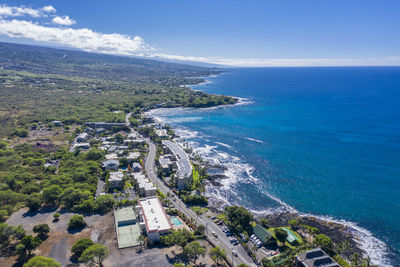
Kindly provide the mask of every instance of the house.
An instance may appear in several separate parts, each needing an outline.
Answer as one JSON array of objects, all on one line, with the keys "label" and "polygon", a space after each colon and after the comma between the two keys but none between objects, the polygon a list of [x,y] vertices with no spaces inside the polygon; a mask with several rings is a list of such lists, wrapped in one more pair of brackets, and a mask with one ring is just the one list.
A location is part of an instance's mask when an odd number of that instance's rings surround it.
[{"label": "house", "polygon": [[157,129],[156,128],[155,133],[159,138],[167,138],[169,136],[166,129]]},{"label": "house", "polygon": [[122,188],[123,184],[123,179],[124,177],[123,172],[119,171],[115,171],[117,172],[110,172],[110,176],[108,180],[109,186],[110,189],[121,188]]},{"label": "house", "polygon": [[88,133],[84,132],[80,134],[79,134],[76,140],[81,143],[81,142],[85,142],[88,138],[89,137]]},{"label": "house", "polygon": [[52,124],[57,127],[60,126],[64,125],[63,124],[61,121],[55,120],[56,121],[51,121]]},{"label": "house", "polygon": [[263,244],[264,245],[276,245],[276,240],[265,228],[258,224],[256,224],[253,228],[253,232],[257,237]]},{"label": "house", "polygon": [[85,125],[94,129],[103,128],[109,130],[110,130],[114,127],[123,127],[126,125],[123,123],[115,123],[97,122],[86,122]]},{"label": "house", "polygon": [[166,213],[160,201],[157,197],[147,197],[149,198],[140,199],[138,202],[138,206],[136,207],[137,211],[140,214],[141,220],[145,223],[140,225],[142,226],[144,231],[146,231],[148,239],[150,243],[158,242],[161,236],[169,233],[172,228],[169,218]]},{"label": "house", "polygon": [[73,145],[75,152],[77,149],[86,150],[90,148],[90,144],[88,143],[77,143],[79,144],[74,144],[74,147]]},{"label": "house", "polygon": [[136,152],[138,151],[134,152],[129,152],[128,156],[126,157],[129,163],[131,163],[140,157],[140,152]]},{"label": "house", "polygon": [[115,159],[111,159],[107,160],[103,162],[102,163],[102,168],[105,170],[118,170],[119,168],[119,161]]},{"label": "house", "polygon": [[177,161],[176,162],[177,168],[178,168],[176,176],[176,184],[178,189],[184,189],[186,182],[186,181],[192,174],[192,167],[188,156],[184,150],[176,143],[168,140],[162,140],[162,144],[164,145],[164,148],[167,153],[171,152],[175,157]]},{"label": "house", "polygon": [[341,266],[330,257],[320,248],[316,248],[297,255],[296,260],[295,266],[298,267],[339,267]]},{"label": "house", "polygon": [[114,160],[118,159],[118,155],[115,153],[110,153],[105,155],[106,160],[109,160],[114,159]]},{"label": "house", "polygon": [[142,169],[141,165],[138,163],[136,162],[132,164],[132,168],[133,172],[140,172]]}]

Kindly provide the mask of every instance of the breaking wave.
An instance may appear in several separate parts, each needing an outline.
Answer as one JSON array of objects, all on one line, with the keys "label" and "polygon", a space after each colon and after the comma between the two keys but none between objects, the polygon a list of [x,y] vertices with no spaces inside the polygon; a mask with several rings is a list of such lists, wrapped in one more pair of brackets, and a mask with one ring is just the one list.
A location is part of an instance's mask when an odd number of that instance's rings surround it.
[{"label": "breaking wave", "polygon": [[[188,145],[193,149],[193,153],[200,155],[203,159],[211,165],[219,166],[223,166],[222,173],[226,178],[218,180],[219,186],[208,185],[205,194],[210,199],[211,203],[218,203],[219,207],[235,204],[240,205],[244,203],[236,203],[237,199],[241,199],[234,187],[239,184],[251,183],[257,186],[263,193],[273,200],[280,204],[278,207],[259,209],[250,209],[255,216],[261,216],[269,214],[277,214],[283,212],[289,212],[298,214],[300,216],[314,217],[327,222],[331,222],[344,225],[353,236],[354,240],[370,259],[372,264],[385,267],[392,266],[388,258],[388,249],[384,242],[373,236],[371,232],[350,221],[340,220],[327,216],[321,216],[310,214],[300,212],[280,199],[262,190],[259,178],[253,176],[254,167],[235,155],[221,150],[223,148],[233,151],[233,147],[224,143],[210,141],[207,136],[197,131],[192,131],[182,126],[175,127],[175,133],[179,136],[175,141]],[[178,124],[179,120],[158,116],[161,110],[157,110],[146,113],[161,123],[174,123]],[[179,108],[174,110],[168,109],[168,116],[175,114],[180,114]],[[265,143],[263,141],[247,137],[242,137],[250,142]]]}]

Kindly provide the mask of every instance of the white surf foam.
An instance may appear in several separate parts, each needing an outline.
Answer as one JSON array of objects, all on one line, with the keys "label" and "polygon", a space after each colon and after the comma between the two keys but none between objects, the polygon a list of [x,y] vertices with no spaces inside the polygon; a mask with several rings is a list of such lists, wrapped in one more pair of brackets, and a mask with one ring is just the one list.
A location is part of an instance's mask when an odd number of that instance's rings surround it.
[{"label": "white surf foam", "polygon": [[264,141],[258,140],[253,138],[247,137],[245,137],[243,138],[249,141],[260,143],[264,143]]},{"label": "white surf foam", "polygon": [[[220,203],[221,207],[228,205],[242,205],[242,203],[234,203],[229,199],[242,199],[233,188],[239,183],[248,183],[259,184],[259,180],[252,175],[254,168],[250,165],[244,162],[240,158],[218,150],[218,146],[206,144],[202,145],[194,139],[200,138],[204,141],[204,135],[196,131],[191,131],[183,127],[178,127],[175,131],[180,137],[175,141],[184,142],[192,148],[194,153],[201,155],[203,159],[212,164],[225,166],[223,173],[227,178],[219,181],[222,186],[208,186],[205,195],[214,201]],[[387,247],[384,242],[373,236],[371,232],[357,225],[356,223],[343,220],[338,220],[332,217],[301,213],[280,199],[266,192],[267,196],[281,205],[280,207],[260,210],[250,210],[256,216],[260,216],[268,214],[277,214],[283,212],[290,212],[299,214],[299,216],[309,216],[329,222],[333,222],[347,226],[355,241],[364,252],[365,250],[365,256],[370,256],[372,264],[386,267],[391,266],[388,257]],[[260,143],[264,143],[263,141],[246,137],[244,139],[254,142]],[[167,118],[160,118],[164,124],[169,122]],[[228,148],[228,145],[218,142],[214,143]]]}]

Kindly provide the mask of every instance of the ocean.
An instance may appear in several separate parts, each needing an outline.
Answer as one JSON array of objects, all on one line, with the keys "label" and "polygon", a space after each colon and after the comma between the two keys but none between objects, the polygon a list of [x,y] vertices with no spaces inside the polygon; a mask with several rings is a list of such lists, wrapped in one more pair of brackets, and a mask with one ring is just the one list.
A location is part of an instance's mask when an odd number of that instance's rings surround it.
[{"label": "ocean", "polygon": [[242,98],[240,105],[205,109],[160,109],[149,113],[162,122],[172,125],[181,137],[181,141],[187,143],[206,159],[228,167],[223,172],[229,178],[221,181],[222,185],[208,188],[207,195],[225,204],[240,204],[259,214],[287,210],[292,210],[341,222],[351,226],[362,248],[367,251],[373,263],[383,266],[400,266],[400,247],[400,67],[310,67],[306,68],[247,68],[229,69],[219,76],[207,78],[208,82],[191,87],[209,93],[229,95]]}]

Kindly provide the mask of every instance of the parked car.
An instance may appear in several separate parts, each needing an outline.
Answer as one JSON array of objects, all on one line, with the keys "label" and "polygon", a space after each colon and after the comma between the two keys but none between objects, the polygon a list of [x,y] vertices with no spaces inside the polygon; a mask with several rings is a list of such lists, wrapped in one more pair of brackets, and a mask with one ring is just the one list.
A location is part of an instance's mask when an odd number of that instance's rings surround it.
[{"label": "parked car", "polygon": [[215,220],[216,218],[217,217],[213,216],[212,215],[211,220]]}]

